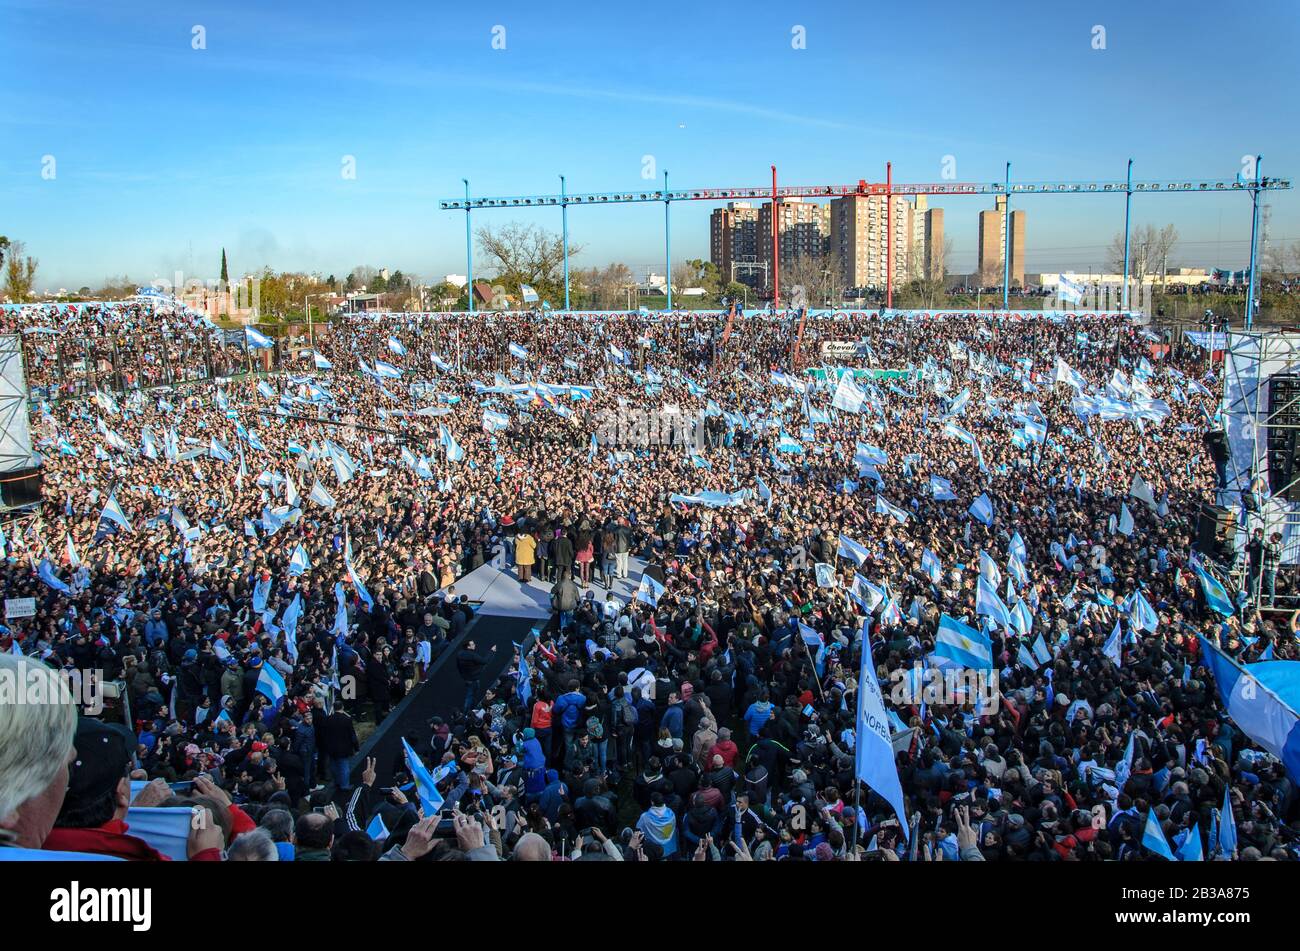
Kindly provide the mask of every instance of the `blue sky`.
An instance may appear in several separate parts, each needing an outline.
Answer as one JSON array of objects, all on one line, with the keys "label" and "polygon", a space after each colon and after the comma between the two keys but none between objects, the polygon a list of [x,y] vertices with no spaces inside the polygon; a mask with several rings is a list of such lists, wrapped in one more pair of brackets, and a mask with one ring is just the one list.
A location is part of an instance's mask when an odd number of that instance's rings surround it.
[{"label": "blue sky", "polygon": [[[889,159],[897,181],[936,181],[945,155],[953,155],[960,181],[999,180],[1009,159],[1017,180],[1121,179],[1130,156],[1138,178],[1234,177],[1245,153],[1261,153],[1264,172],[1300,178],[1295,55],[1300,27],[1293,0],[1234,7],[1199,3],[920,3],[892,5],[825,3],[514,4],[183,2],[157,4],[0,0],[0,62],[5,63],[5,94],[0,97],[0,232],[23,240],[41,261],[38,288],[97,284],[108,275],[213,277],[224,245],[234,274],[265,266],[343,274],[356,265],[388,266],[430,278],[464,270],[464,214],[437,210],[437,198],[459,196],[465,176],[478,196],[552,193],[562,172],[573,191],[639,188],[645,155],[679,187],[765,185],[775,162],[783,184],[837,184],[882,179]],[[1122,198],[1029,199],[1028,271],[1097,265],[1123,220]],[[1178,226],[1180,265],[1243,265],[1249,238],[1249,200],[1232,196],[1135,198],[1134,223]],[[571,238],[586,247],[574,265],[663,265],[662,205],[572,210]],[[942,199],[957,271],[974,260],[976,216],[988,199]],[[673,259],[707,255],[709,204],[673,206]],[[1300,200],[1294,192],[1272,195],[1271,240],[1300,241]],[[559,230],[558,210],[476,214],[476,223],[531,221]],[[1091,48],[1094,25],[1105,27],[1106,49]],[[805,28],[806,49],[792,49],[793,27]],[[191,48],[195,25],[206,30],[206,49]],[[491,48],[495,26],[505,27],[505,50]],[[356,179],[340,175],[347,155],[355,157]],[[42,178],[43,157],[54,156],[55,177]]]}]

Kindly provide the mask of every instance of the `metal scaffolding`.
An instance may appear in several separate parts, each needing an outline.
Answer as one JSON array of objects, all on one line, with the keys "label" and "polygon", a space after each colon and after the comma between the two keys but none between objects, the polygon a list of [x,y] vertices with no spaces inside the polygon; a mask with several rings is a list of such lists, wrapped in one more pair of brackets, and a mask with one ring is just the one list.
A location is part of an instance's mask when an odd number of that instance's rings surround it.
[{"label": "metal scaffolding", "polygon": [[[1227,331],[1224,347],[1220,410],[1229,450],[1223,489],[1219,489],[1218,504],[1240,512],[1235,549],[1240,553],[1255,530],[1261,529],[1267,542],[1275,531],[1281,535],[1281,562],[1275,580],[1277,587],[1289,592],[1277,602],[1300,608],[1300,501],[1288,501],[1288,495],[1300,499],[1300,465],[1293,468],[1289,479],[1270,473],[1270,444],[1280,443],[1293,459],[1300,444],[1300,381],[1292,393],[1274,392],[1273,385],[1280,377],[1300,376],[1300,332]],[[1235,571],[1252,604],[1268,607],[1267,582],[1263,571],[1251,570],[1250,558],[1239,558]]]}]

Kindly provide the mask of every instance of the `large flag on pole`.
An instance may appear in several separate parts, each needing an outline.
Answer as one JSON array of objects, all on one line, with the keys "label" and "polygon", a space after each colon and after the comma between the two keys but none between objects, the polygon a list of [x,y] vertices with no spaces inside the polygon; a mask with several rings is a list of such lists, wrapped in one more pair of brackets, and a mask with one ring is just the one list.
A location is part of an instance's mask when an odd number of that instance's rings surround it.
[{"label": "large flag on pole", "polygon": [[[1202,656],[1214,679],[1221,703],[1234,723],[1250,738],[1282,762],[1292,782],[1300,782],[1300,716],[1293,705],[1297,686],[1300,682],[1300,662],[1272,661],[1243,667],[1202,636],[1199,640]],[[1225,817],[1221,821],[1225,826],[1229,819]]]},{"label": "large flag on pole", "polygon": [[895,762],[889,722],[872,660],[869,642],[862,638],[862,660],[858,685],[858,696],[855,749],[855,776],[894,807],[905,841],[909,834],[908,822],[902,789]]},{"label": "large flag on pole", "polygon": [[120,506],[115,497],[115,493],[111,493],[101,514],[101,521],[106,519],[120,526],[129,532],[133,532],[133,528]]}]

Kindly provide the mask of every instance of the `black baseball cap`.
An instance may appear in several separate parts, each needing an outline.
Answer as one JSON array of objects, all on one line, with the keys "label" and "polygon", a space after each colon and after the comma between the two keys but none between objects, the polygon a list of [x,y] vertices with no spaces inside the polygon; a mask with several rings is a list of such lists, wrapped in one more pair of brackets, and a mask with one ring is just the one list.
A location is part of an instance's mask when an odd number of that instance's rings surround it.
[{"label": "black baseball cap", "polygon": [[78,721],[74,741],[77,756],[69,768],[69,781],[64,808],[75,807],[91,803],[112,791],[126,775],[136,744],[135,735],[126,727],[120,724],[112,724],[88,717],[83,717]]}]

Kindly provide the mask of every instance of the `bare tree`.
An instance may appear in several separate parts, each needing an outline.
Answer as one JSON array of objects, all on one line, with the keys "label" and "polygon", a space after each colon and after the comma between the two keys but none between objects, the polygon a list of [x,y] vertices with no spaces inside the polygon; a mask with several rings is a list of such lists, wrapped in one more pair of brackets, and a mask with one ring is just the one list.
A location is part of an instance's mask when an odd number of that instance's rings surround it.
[{"label": "bare tree", "polygon": [[604,268],[590,268],[572,272],[571,281],[588,296],[590,306],[600,309],[615,309],[626,305],[626,296],[627,288],[635,284],[635,279],[629,267],[619,261],[608,265]]},{"label": "bare tree", "polygon": [[[496,269],[495,281],[501,284],[510,292],[518,291],[520,284],[529,284],[544,299],[558,295],[562,297],[563,277],[563,242],[559,235],[542,229],[535,225],[510,222],[498,229],[480,228],[477,233],[478,246]],[[570,244],[569,252],[571,258],[582,252],[582,246]]]},{"label": "bare tree", "polygon": [[842,295],[841,275],[835,256],[830,252],[800,254],[782,262],[780,268],[780,280],[784,293],[790,293],[795,286],[803,287],[808,307],[821,307],[828,301],[835,303]]},{"label": "bare tree", "polygon": [[[1172,223],[1158,230],[1151,224],[1133,228],[1130,234],[1129,249],[1129,276],[1140,285],[1148,274],[1160,273],[1162,282],[1167,271],[1169,259],[1178,241],[1178,233]],[[1109,255],[1109,266],[1113,273],[1123,273],[1124,259],[1124,232],[1118,232],[1112,240]]]}]

